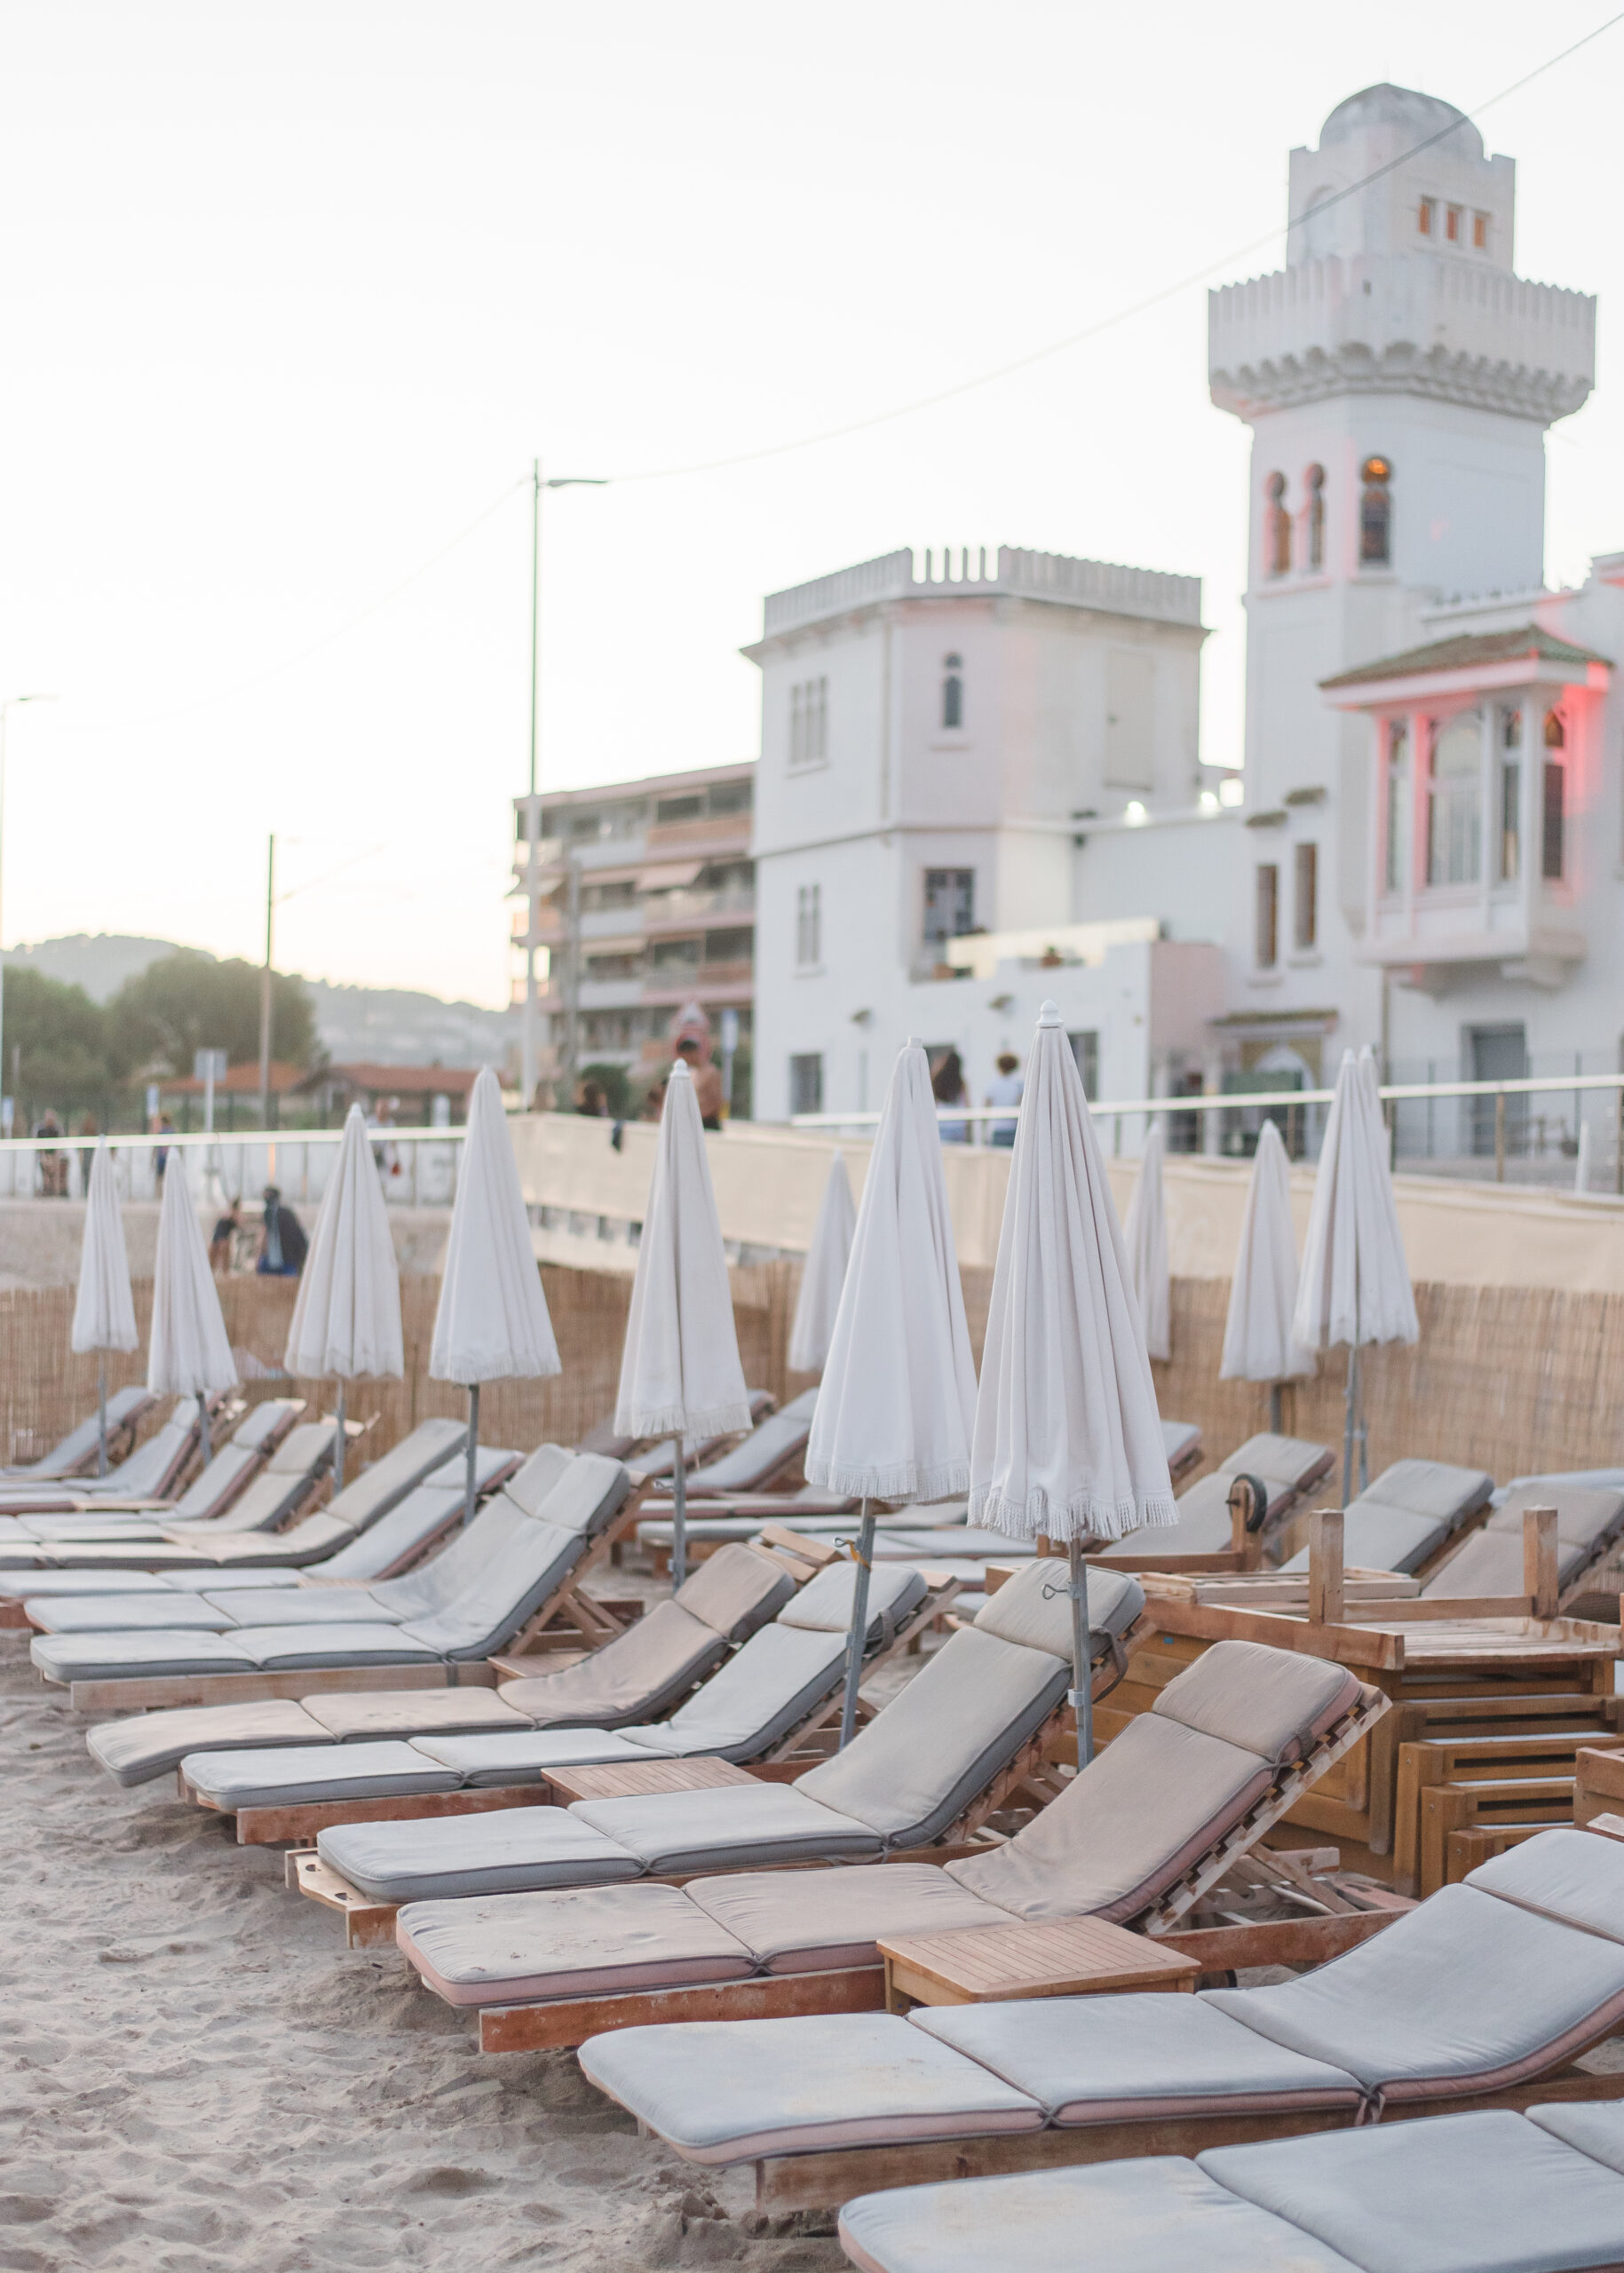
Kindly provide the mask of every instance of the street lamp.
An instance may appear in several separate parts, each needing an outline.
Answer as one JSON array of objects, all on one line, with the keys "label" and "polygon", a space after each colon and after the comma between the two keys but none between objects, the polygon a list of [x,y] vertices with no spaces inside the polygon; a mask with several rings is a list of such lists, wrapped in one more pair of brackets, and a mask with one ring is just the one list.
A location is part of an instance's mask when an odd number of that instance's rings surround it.
[{"label": "street lamp", "polygon": [[540,620],[541,511],[543,491],[574,487],[607,487],[607,478],[579,477],[543,477],[540,458],[532,463],[532,638],[528,787],[526,822],[526,974],[521,1039],[521,1082],[526,1111],[532,1107],[538,1073],[535,936],[536,912],[535,880],[540,816],[536,800],[538,770],[540,698]]},{"label": "street lamp", "polygon": [[[3,878],[4,839],[4,808],[5,770],[6,733],[10,714],[15,709],[32,702],[57,701],[54,694],[28,693],[0,699],[0,878]],[[4,1116],[4,958],[0,954],[0,1133],[11,1134],[11,1121]],[[16,1103],[14,1096],[12,1104],[14,1117]],[[0,940],[4,928],[0,927]]]}]

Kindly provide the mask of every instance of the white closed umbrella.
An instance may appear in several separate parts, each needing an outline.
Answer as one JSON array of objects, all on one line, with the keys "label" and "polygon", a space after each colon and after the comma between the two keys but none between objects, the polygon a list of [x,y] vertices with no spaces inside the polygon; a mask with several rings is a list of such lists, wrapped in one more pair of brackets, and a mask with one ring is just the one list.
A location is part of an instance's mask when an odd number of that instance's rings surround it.
[{"label": "white closed umbrella", "polygon": [[684,1440],[747,1431],[752,1420],[738,1350],[726,1259],[692,1074],[680,1058],[669,1072],[627,1324],[614,1422],[616,1433],[635,1438],[673,1437],[673,1582],[679,1587],[685,1578],[685,1479]]},{"label": "white closed umbrella", "polygon": [[820,1373],[827,1358],[853,1239],[856,1217],[849,1178],[841,1152],[837,1148],[833,1154],[802,1277],[787,1352],[788,1369],[799,1373]]},{"label": "white closed umbrella", "polygon": [[1359,1489],[1368,1482],[1367,1433],[1361,1402],[1359,1351],[1365,1343],[1418,1341],[1419,1325],[1397,1216],[1374,1057],[1367,1046],[1359,1055],[1345,1051],[1338,1073],[1319,1162],[1293,1326],[1294,1339],[1310,1350],[1346,1342],[1349,1348],[1343,1492],[1344,1502],[1351,1494],[1357,1442]]},{"label": "white closed umbrella", "polygon": [[1575,1192],[1581,1193],[1589,1191],[1593,1170],[1593,1134],[1590,1122],[1581,1121],[1578,1136],[1574,1187]]},{"label": "white closed umbrella", "polygon": [[70,1337],[71,1349],[81,1355],[95,1350],[99,1356],[99,1476],[107,1472],[107,1351],[133,1351],[138,1342],[127,1253],[112,1158],[104,1136],[95,1146],[90,1174],[80,1273]]},{"label": "white closed umbrella", "polygon": [[335,1491],[344,1485],[346,1381],[356,1377],[400,1378],[403,1375],[403,1347],[398,1269],[385,1208],[362,1110],[352,1104],[304,1269],[284,1353],[284,1365],[296,1376],[337,1378],[337,1437],[333,1467]]},{"label": "white closed umbrella", "polygon": [[1129,1267],[1150,1357],[1165,1361],[1170,1357],[1170,1281],[1163,1175],[1166,1140],[1159,1119],[1147,1136],[1124,1229]]},{"label": "white closed umbrella", "polygon": [[1280,1429],[1280,1383],[1313,1374],[1314,1352],[1295,1341],[1293,1327],[1299,1275],[1290,1200],[1289,1163],[1276,1123],[1265,1119],[1260,1133],[1248,1184],[1222,1350],[1219,1378],[1267,1383],[1271,1390],[1271,1428]]},{"label": "white closed umbrella", "polygon": [[201,1227],[190,1196],[184,1151],[171,1148],[164,1177],[156,1250],[147,1386],[156,1393],[197,1397],[205,1462],[211,1458],[208,1398],[236,1385],[239,1378]]},{"label": "white closed umbrella", "polygon": [[804,1461],[808,1482],[863,1501],[841,1740],[848,1741],[854,1725],[865,1636],[875,1501],[929,1501],[968,1490],[976,1388],[928,1060],[918,1041],[908,1040],[896,1061],[869,1163]]},{"label": "white closed umbrella", "polygon": [[1177,1518],[1150,1364],[1131,1276],[1130,1263],[1078,1069],[1056,1005],[1045,1002],[1040,1015],[1011,1159],[975,1415],[970,1517],[1019,1538],[1045,1537],[1067,1543],[1073,1610],[1073,1682],[1080,1767],[1093,1754],[1085,1538],[1118,1539],[1145,1525],[1171,1525]]},{"label": "white closed umbrella", "polygon": [[473,1084],[431,1350],[430,1377],[459,1384],[470,1391],[464,1522],[471,1519],[475,1495],[480,1384],[491,1380],[553,1376],[561,1371],[496,1075],[487,1065]]}]

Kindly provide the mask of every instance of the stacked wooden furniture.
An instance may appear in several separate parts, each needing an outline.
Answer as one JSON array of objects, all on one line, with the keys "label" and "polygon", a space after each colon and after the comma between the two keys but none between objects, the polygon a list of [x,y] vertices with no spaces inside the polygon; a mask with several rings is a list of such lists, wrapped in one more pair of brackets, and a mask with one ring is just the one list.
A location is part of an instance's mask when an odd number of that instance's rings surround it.
[{"label": "stacked wooden furniture", "polygon": [[[1342,1570],[1340,1513],[1319,1513],[1309,1573],[1145,1574],[1147,1603],[1123,1682],[1095,1718],[1103,1742],[1152,1704],[1158,1691],[1217,1639],[1238,1637],[1328,1657],[1351,1667],[1391,1699],[1394,1709],[1293,1809],[1287,1823],[1300,1833],[1329,1833],[1360,1854],[1349,1857],[1406,1894],[1425,1893],[1552,1823],[1573,1819],[1577,1756],[1588,1747],[1610,1748],[1624,1740],[1613,1680],[1621,1642],[1619,1627],[1556,1615],[1555,1511],[1535,1509],[1525,1518],[1525,1595],[1422,1602],[1413,1580]],[[1608,1805],[1624,1796],[1622,1776]]]}]

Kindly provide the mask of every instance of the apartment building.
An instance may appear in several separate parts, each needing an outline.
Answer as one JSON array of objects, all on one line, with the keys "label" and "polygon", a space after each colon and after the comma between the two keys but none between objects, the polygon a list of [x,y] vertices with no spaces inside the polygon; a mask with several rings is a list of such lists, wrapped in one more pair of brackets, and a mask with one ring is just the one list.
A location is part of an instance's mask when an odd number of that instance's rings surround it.
[{"label": "apartment building", "polygon": [[638,1081],[658,1067],[683,1010],[696,1003],[710,1023],[718,1059],[737,1019],[733,1083],[738,1111],[749,1113],[756,886],[750,853],[756,764],[746,763],[515,800],[516,828],[513,1001],[525,1006],[527,950],[535,950],[535,1057],[537,1079],[556,1097],[572,1092],[574,1074],[592,1063],[620,1065]]}]

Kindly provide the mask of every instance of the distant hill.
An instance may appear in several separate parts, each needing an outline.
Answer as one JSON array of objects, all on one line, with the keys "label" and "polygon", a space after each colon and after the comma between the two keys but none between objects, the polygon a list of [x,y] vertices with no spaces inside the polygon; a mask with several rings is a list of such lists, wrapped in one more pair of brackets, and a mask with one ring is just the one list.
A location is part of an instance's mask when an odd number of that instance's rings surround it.
[{"label": "distant hill", "polygon": [[[339,985],[306,978],[321,1042],[332,1060],[389,1064],[502,1065],[519,1037],[519,1017],[513,1010],[491,1010],[466,1002],[446,1002],[423,992]],[[51,978],[81,986],[97,1003],[106,1003],[126,981],[178,949],[178,942],[134,936],[76,934],[5,950],[4,962],[29,967]]]}]

